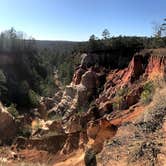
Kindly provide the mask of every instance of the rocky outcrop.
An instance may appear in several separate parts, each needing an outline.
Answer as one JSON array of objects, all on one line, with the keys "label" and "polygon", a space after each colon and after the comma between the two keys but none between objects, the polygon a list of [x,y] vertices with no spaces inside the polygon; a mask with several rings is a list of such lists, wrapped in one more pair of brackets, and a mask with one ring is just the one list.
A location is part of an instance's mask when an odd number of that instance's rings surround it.
[{"label": "rocky outcrop", "polygon": [[81,66],[87,68],[93,66],[97,64],[99,64],[100,60],[100,59],[99,55],[98,55],[94,53],[92,54],[93,53],[86,54],[88,53],[85,53],[81,55]]},{"label": "rocky outcrop", "polygon": [[82,75],[87,71],[87,70],[82,67],[81,65],[78,69],[77,68],[74,74],[72,82],[76,85],[80,84]]},{"label": "rocky outcrop", "polygon": [[[155,70],[158,73],[165,73],[165,57],[163,56],[155,58],[156,56],[156,50],[144,50],[134,55],[132,59],[126,68],[122,69],[113,69],[109,70],[102,66],[94,67],[96,64],[100,65],[100,61],[101,57],[95,54],[83,54],[81,64],[76,70],[71,84],[67,86],[60,100],[49,112],[50,113],[60,114],[62,117],[62,124],[64,131],[68,134],[81,133],[82,130],[87,130],[88,139],[93,139],[94,141],[91,147],[98,154],[102,149],[104,140],[111,139],[115,135],[117,131],[117,127],[124,123],[126,123],[137,117],[143,110],[139,103],[141,95],[145,82],[149,81],[152,74]],[[64,147],[64,153],[71,151],[72,147],[76,147],[69,144],[71,140],[72,136],[69,136]],[[83,108],[86,117],[83,121],[86,123],[82,123],[82,119],[83,115],[79,116],[75,115]],[[89,108],[88,103],[89,101],[93,101],[94,104]],[[80,138],[77,136],[77,143]],[[161,75],[164,77],[164,74]]]},{"label": "rocky outcrop", "polygon": [[96,92],[97,84],[97,76],[95,72],[91,69],[89,71],[85,72],[86,73],[83,75],[81,80],[81,84],[87,88],[87,92],[89,93],[89,96],[93,96]]},{"label": "rocky outcrop", "polygon": [[[95,97],[97,89],[97,84],[98,80],[96,72],[91,68],[83,72],[81,77],[81,79],[76,70],[76,74],[74,76],[73,81],[70,85],[66,86],[65,90],[59,103],[58,104],[54,104],[56,105],[48,111],[48,116],[50,117],[59,115],[63,117],[62,120],[63,120],[64,128],[66,128],[66,125],[69,121],[70,123],[70,117],[84,109],[84,111],[85,113],[88,109],[88,103]],[[78,76],[80,80],[81,81],[75,81],[78,80]],[[80,68],[82,71],[81,67]]]},{"label": "rocky outcrop", "polygon": [[0,104],[0,140],[3,144],[3,142],[9,143],[7,142],[10,141],[16,136],[17,132],[16,124],[13,117],[12,116],[12,115],[7,112],[7,108],[5,108],[2,104],[1,102]]}]

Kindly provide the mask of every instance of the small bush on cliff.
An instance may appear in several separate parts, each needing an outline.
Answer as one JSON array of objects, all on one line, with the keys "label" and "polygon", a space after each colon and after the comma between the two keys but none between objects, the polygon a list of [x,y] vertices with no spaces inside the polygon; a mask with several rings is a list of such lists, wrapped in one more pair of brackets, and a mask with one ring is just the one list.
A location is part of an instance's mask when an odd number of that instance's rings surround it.
[{"label": "small bush on cliff", "polygon": [[123,87],[119,89],[118,89],[116,93],[115,100],[115,102],[113,104],[113,110],[118,110],[122,109],[123,101],[124,103],[124,98],[127,94],[129,90],[128,87]]},{"label": "small bush on cliff", "polygon": [[123,104],[124,106],[123,102],[124,104],[124,100],[123,96],[119,96],[115,98],[115,102],[113,104],[113,110],[120,110],[124,109]]},{"label": "small bush on cliff", "polygon": [[40,97],[37,95],[38,94],[34,92],[36,91],[31,90],[30,89],[28,93],[30,106],[35,107],[37,107],[39,104]]},{"label": "small bush on cliff", "polygon": [[125,86],[121,88],[120,88],[116,91],[115,100],[115,102],[113,104],[113,110],[118,110],[123,109],[124,97],[128,94],[129,90],[130,89],[126,86]]},{"label": "small bush on cliff", "polygon": [[21,126],[19,129],[18,134],[20,136],[27,137],[27,138],[31,136],[31,134],[32,130],[30,125],[23,125],[25,126]]},{"label": "small bush on cliff", "polygon": [[7,90],[8,92],[7,85],[7,80],[5,75],[3,71],[3,70],[0,69],[0,95],[1,101],[5,101],[7,97]]},{"label": "small bush on cliff", "polygon": [[125,96],[128,92],[129,90],[127,86],[120,88],[116,93],[117,96]]},{"label": "small bush on cliff", "polygon": [[17,110],[15,105],[13,104],[12,104],[8,107],[7,111],[14,117],[16,118],[20,115],[19,114]]},{"label": "small bush on cliff", "polygon": [[119,110],[119,103],[115,102],[113,104],[113,110]]},{"label": "small bush on cliff", "polygon": [[77,113],[78,116],[81,116],[85,111],[83,107],[80,107]]},{"label": "small bush on cliff", "polygon": [[152,81],[150,81],[146,83],[143,87],[143,93],[142,91],[140,99],[142,103],[147,104],[151,102],[152,100],[152,99],[154,92],[154,86]]}]

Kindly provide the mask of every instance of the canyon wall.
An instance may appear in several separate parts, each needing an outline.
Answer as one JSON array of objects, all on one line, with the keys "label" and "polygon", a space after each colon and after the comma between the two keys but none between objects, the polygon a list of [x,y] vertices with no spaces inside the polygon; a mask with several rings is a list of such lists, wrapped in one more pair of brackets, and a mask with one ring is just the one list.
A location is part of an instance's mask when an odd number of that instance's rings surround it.
[{"label": "canyon wall", "polygon": [[[163,135],[166,107],[164,104],[165,86],[166,76],[166,49],[146,49],[134,54],[132,57],[127,59],[128,65],[118,65],[121,63],[116,59],[117,62],[111,67],[114,62],[108,57],[112,55],[105,54],[104,56],[100,53],[83,54],[80,64],[75,71],[71,84],[62,89],[51,98],[42,98],[39,108],[37,109],[39,118],[42,119],[42,127],[38,130],[34,132],[28,140],[19,139],[14,142],[17,148],[23,147],[28,150],[36,149],[46,151],[53,155],[51,163],[55,165],[87,165],[90,163],[101,165],[134,165],[139,165],[140,160],[144,165],[153,164],[159,160],[164,162],[165,144],[160,145],[160,141],[165,141],[164,138],[159,138],[159,135]],[[32,121],[32,127],[37,120]],[[159,157],[159,151],[162,151],[162,155]],[[161,98],[162,103],[156,99]],[[155,93],[160,92],[160,97]],[[56,139],[60,142],[58,146]],[[55,142],[54,146],[51,145]]]}]

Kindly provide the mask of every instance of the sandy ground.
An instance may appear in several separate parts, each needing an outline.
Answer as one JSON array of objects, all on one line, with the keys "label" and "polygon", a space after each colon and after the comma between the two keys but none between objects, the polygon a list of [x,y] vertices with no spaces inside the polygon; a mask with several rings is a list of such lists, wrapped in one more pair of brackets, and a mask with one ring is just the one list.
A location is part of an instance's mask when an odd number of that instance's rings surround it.
[{"label": "sandy ground", "polygon": [[74,152],[70,157],[65,160],[65,161],[54,164],[53,166],[85,166],[84,163],[84,152],[81,150],[77,150],[79,151]]}]

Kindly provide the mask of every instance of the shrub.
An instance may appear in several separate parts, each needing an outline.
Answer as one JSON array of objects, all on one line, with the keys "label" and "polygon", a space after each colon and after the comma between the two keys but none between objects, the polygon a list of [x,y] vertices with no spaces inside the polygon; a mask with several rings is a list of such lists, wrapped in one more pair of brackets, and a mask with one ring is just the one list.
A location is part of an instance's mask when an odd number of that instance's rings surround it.
[{"label": "shrub", "polygon": [[85,111],[83,107],[80,107],[77,113],[78,116],[81,116]]},{"label": "shrub", "polygon": [[32,130],[30,125],[26,125],[24,126],[19,128],[19,130],[18,135],[21,136],[26,137],[30,137],[31,135]]},{"label": "shrub", "polygon": [[7,80],[5,75],[3,71],[3,70],[0,69],[0,95],[1,101],[4,101],[2,102],[6,101],[7,97],[7,90],[8,92],[7,84]]},{"label": "shrub", "polygon": [[119,89],[116,93],[117,96],[123,96],[127,94],[129,90],[127,86],[125,87],[123,87]]},{"label": "shrub", "polygon": [[19,113],[16,108],[16,105],[12,104],[7,108],[7,110],[10,114],[16,118],[19,116]]},{"label": "shrub", "polygon": [[123,97],[124,96],[118,96],[115,98],[115,102],[113,104],[113,110],[118,110],[122,109]]},{"label": "shrub", "polygon": [[114,104],[113,102],[113,110],[115,110],[119,109],[119,103],[115,102]]},{"label": "shrub", "polygon": [[142,103],[147,104],[151,102],[152,100],[152,99],[154,92],[154,86],[152,81],[148,82],[143,86],[143,91],[142,91],[140,99]]},{"label": "shrub", "polygon": [[49,120],[53,120],[60,121],[62,120],[62,115],[61,114],[57,114],[55,111],[51,111],[53,112],[48,113],[47,116]]},{"label": "shrub", "polygon": [[40,97],[39,96],[35,91],[31,90],[29,90],[28,94],[30,106],[33,107],[37,107],[39,104]]},{"label": "shrub", "polygon": [[141,102],[145,104],[149,103],[151,100],[151,92],[147,90],[144,90],[141,94]]},{"label": "shrub", "polygon": [[113,110],[118,110],[123,109],[122,106],[124,101],[124,97],[128,94],[129,90],[130,89],[126,86],[121,88],[120,88],[116,91],[115,102],[113,104]]}]

